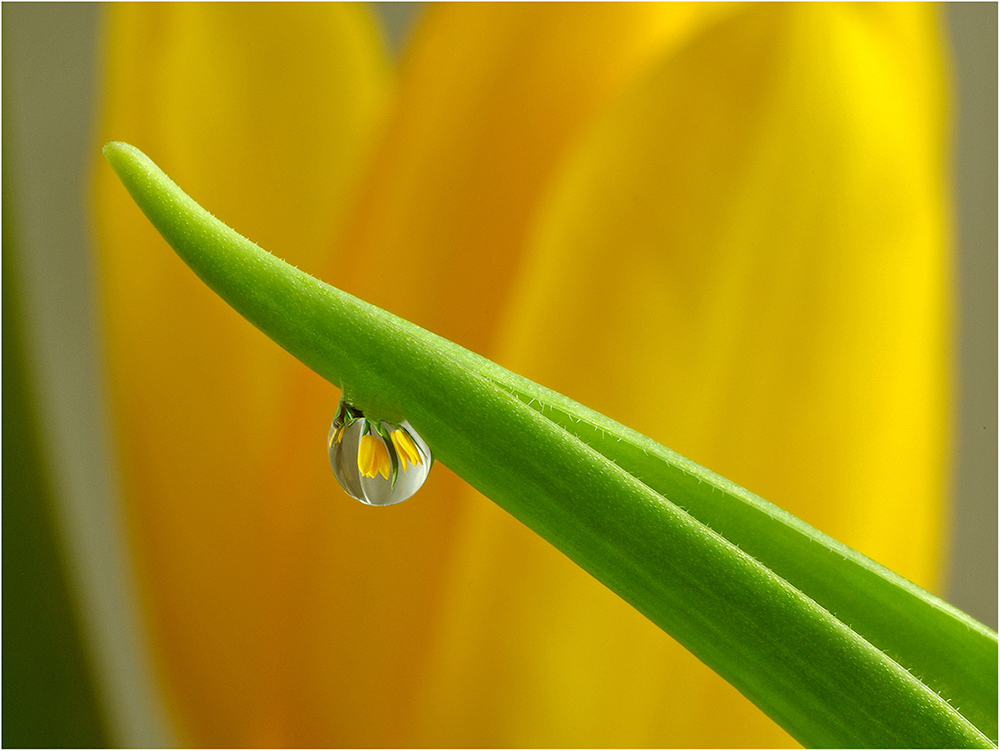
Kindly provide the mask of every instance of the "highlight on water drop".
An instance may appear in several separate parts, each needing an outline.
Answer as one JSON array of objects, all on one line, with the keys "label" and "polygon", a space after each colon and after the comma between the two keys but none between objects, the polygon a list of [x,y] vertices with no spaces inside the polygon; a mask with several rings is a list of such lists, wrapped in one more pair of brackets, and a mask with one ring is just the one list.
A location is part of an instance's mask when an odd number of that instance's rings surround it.
[{"label": "highlight on water drop", "polygon": [[341,399],[328,436],[328,453],[335,477],[349,495],[367,505],[384,506],[395,504],[407,499],[419,489],[427,478],[433,459],[429,447],[406,420],[398,424],[370,420],[356,407]]}]

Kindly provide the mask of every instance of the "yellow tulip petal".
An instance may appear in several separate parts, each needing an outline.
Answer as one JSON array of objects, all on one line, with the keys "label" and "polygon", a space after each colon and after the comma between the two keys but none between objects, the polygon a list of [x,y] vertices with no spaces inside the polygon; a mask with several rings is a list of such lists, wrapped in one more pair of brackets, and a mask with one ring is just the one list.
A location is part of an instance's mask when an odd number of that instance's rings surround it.
[{"label": "yellow tulip petal", "polygon": [[401,77],[399,98],[349,231],[338,247],[352,250],[329,265],[329,276],[345,289],[477,351],[489,350],[540,201],[569,148],[607,102],[616,96],[649,61],[679,45],[707,19],[730,12],[726,6],[652,3],[562,4],[455,3],[430,5],[411,45]]},{"label": "yellow tulip petal", "polygon": [[403,470],[405,471],[407,460],[412,467],[423,463],[418,450],[410,436],[403,430],[396,430],[391,433],[392,441],[400,457]]},{"label": "yellow tulip petal", "polygon": [[[926,5],[745,5],[659,63],[581,139],[553,186],[528,245],[502,346],[495,353],[502,363],[640,430],[742,484],[925,586],[935,587],[940,566],[948,399],[948,263],[943,76],[937,10]],[[498,510],[481,503],[458,558],[451,604],[459,613],[441,634],[427,701],[426,732],[439,745],[678,747],[779,746],[793,743],[780,729],[681,648]],[[488,709],[476,718],[452,709],[462,703]]]},{"label": "yellow tulip petal", "polygon": [[379,440],[376,444],[374,455],[373,467],[374,471],[372,475],[373,477],[377,474],[381,474],[385,479],[389,479],[391,471],[391,462],[387,448],[383,441]]},{"label": "yellow tulip petal", "polygon": [[[750,8],[659,69],[598,127],[566,171],[536,237],[534,262],[514,303],[509,353],[523,368],[603,409],[784,506],[926,587],[937,586],[948,395],[949,253],[945,169],[945,97],[936,10],[928,6],[799,6]],[[668,399],[635,398],[657,392]]]},{"label": "yellow tulip petal", "polygon": [[[330,702],[311,710],[316,680],[338,681],[299,651],[337,629],[314,609],[313,601],[337,601],[329,584],[335,573],[312,580],[310,572],[329,569],[329,541],[314,532],[332,526],[328,507],[339,494],[322,452],[290,456],[288,434],[303,432],[315,443],[327,432],[337,393],[273,345],[204,287],[165,246],[102,162],[97,169],[97,206],[107,361],[128,522],[155,656],[182,741],[196,747],[338,746]],[[303,268],[317,270],[342,222],[364,161],[379,130],[393,81],[365,6],[333,4],[163,4],[107,5],[103,140],[124,139],[143,148],[226,222]],[[310,383],[320,398],[309,401],[295,378]]]},{"label": "yellow tulip petal", "polygon": [[372,435],[365,435],[360,438],[357,459],[357,464],[362,476],[373,477],[375,473],[372,470],[374,454],[374,444],[376,440]]}]

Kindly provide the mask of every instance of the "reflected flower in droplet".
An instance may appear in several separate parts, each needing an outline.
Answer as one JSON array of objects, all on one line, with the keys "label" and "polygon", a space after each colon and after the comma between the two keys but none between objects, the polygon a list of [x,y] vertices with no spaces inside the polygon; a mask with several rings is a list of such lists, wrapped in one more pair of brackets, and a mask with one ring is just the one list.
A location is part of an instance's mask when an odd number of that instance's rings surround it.
[{"label": "reflected flower in droplet", "polygon": [[349,495],[367,505],[384,506],[398,503],[412,496],[424,484],[433,460],[430,449],[407,421],[395,424],[384,421],[371,421],[358,409],[342,399],[328,435],[328,449],[330,462],[336,479]]}]

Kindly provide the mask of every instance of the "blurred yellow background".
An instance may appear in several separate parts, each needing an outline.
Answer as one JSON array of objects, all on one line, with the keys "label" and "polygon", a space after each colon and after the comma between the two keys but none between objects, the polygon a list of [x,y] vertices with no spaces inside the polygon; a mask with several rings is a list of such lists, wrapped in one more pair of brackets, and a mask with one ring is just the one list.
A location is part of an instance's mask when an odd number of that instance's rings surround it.
[{"label": "blurred yellow background", "polygon": [[[996,629],[996,5],[953,5],[939,11],[948,44],[945,78],[937,81],[934,9],[855,18],[853,10],[678,6],[434,7],[403,5],[253,7],[5,4],[3,8],[4,176],[4,745],[71,743],[128,745],[547,746],[782,746],[791,739],[659,631],[439,466],[422,492],[389,515],[349,501],[334,484],[322,447],[338,394],[237,318],[168,253],[97,156],[102,139],[121,138],[143,149],[209,210],[280,257],[645,432],[893,567]],[[38,437],[40,488],[9,482],[16,455],[7,419],[25,399],[7,369],[22,359]],[[33,524],[54,528],[50,590],[36,584],[26,555],[46,552],[21,531],[21,510],[49,494]],[[65,622],[51,666],[17,656],[41,623]],[[895,266],[890,252],[867,278],[851,262],[887,248],[918,253],[925,265]],[[934,149],[950,126],[953,161],[938,166]],[[651,408],[651,387],[687,398]],[[67,607],[30,609],[23,603],[50,596]],[[67,721],[27,723],[32,708]],[[860,356],[861,375],[830,366]],[[939,202],[953,181],[954,215]],[[957,237],[952,273],[947,234]]]}]

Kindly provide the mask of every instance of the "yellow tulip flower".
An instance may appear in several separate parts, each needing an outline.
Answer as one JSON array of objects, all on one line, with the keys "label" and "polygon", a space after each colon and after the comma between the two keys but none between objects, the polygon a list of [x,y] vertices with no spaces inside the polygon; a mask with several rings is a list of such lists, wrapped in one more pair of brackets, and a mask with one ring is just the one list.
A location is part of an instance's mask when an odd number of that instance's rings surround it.
[{"label": "yellow tulip flower", "polygon": [[389,479],[391,465],[388,451],[381,439],[372,435],[361,436],[357,464],[362,476],[373,478],[380,473],[385,479]]},{"label": "yellow tulip flower", "polygon": [[389,434],[398,455],[401,469],[405,472],[408,464],[414,467],[423,463],[422,459],[415,443],[405,430],[398,429]]},{"label": "yellow tulip flower", "polygon": [[[748,488],[930,590],[939,584],[948,430],[950,277],[945,166],[947,98],[937,9],[925,5],[447,4],[428,6],[397,71],[388,60],[364,5],[125,4],[108,7],[104,137],[136,144],[225,222],[289,262],[629,425]],[[182,741],[195,746],[688,747],[793,745],[790,736],[658,629],[547,544],[441,468],[412,501],[379,512],[348,499],[336,485],[321,449],[339,394],[268,341],[182,267],[105,167],[96,183],[107,352],[125,494],[151,644]]]}]

